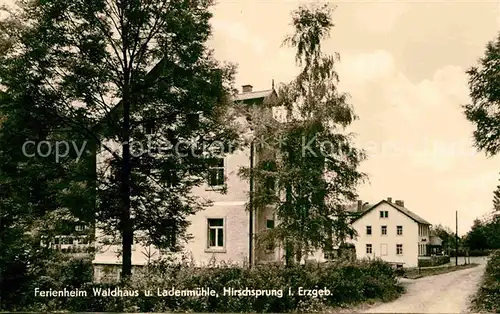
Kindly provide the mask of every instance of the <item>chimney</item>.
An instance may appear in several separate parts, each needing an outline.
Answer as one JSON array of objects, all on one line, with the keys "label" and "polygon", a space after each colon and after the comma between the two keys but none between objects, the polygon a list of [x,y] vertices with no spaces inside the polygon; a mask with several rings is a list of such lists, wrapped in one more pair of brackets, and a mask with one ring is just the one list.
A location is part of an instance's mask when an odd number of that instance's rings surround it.
[{"label": "chimney", "polygon": [[251,85],[243,85],[242,87],[242,91],[243,93],[252,92],[253,86]]},{"label": "chimney", "polygon": [[363,202],[362,200],[358,200],[357,205],[357,211],[360,212],[362,211],[363,207]]},{"label": "chimney", "polygon": [[404,201],[402,200],[397,200],[396,199],[395,204],[401,207],[404,207]]},{"label": "chimney", "polygon": [[388,197],[387,200],[387,202],[392,203],[392,197]]}]

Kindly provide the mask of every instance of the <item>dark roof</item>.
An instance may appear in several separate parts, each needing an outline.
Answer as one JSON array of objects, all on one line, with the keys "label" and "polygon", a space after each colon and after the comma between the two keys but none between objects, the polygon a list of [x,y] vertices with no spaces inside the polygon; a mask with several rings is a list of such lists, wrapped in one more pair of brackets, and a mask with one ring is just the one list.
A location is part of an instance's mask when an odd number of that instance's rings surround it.
[{"label": "dark roof", "polygon": [[431,225],[431,223],[430,223],[416,214],[406,208],[387,201],[383,200],[370,207],[366,210],[359,216],[354,219],[353,222],[359,219],[372,210],[381,204],[384,203],[388,204],[413,220],[418,223],[422,224]]},{"label": "dark roof", "polygon": [[[268,90],[249,92],[241,93],[236,95],[234,101],[239,102],[247,104],[256,104],[272,102],[276,97],[277,99],[277,94],[274,88],[274,81],[273,83],[273,88]],[[166,65],[174,67],[178,67],[176,64],[165,59],[161,59],[146,75],[146,80],[152,80],[157,78],[162,72]],[[100,128],[103,120],[105,120],[107,117],[119,115],[119,111],[122,107],[122,102],[121,100],[113,107],[109,111],[93,128],[94,129]]]},{"label": "dark roof", "polygon": [[361,213],[365,211],[370,208],[373,204],[364,203],[362,207],[362,211],[358,212],[358,203],[356,202],[345,206],[345,210],[349,212],[357,213]]},{"label": "dark roof", "polygon": [[395,207],[402,212],[417,222],[422,224],[426,224],[431,225],[431,223],[430,223],[416,214],[404,207],[394,204],[391,203],[392,206]]}]

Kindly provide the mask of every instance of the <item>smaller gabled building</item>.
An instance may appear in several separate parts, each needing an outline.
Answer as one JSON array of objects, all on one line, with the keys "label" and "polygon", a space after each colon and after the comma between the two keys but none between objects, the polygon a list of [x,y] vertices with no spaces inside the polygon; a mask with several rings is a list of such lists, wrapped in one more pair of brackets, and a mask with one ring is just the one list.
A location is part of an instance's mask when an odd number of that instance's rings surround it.
[{"label": "smaller gabled building", "polygon": [[400,200],[392,201],[392,197],[377,203],[364,210],[359,216],[353,219],[352,225],[357,233],[357,237],[354,242],[356,251],[356,255],[358,259],[369,258],[379,258],[400,267],[417,267],[419,259],[427,257],[429,254],[428,250],[430,239],[430,223],[405,207],[404,202]]}]

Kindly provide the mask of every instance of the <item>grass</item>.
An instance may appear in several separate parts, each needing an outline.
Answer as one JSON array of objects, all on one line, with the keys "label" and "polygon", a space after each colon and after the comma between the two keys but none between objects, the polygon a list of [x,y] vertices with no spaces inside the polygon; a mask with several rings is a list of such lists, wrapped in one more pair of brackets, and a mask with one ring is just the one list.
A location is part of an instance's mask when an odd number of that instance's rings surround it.
[{"label": "grass", "polygon": [[480,264],[474,263],[470,263],[472,264],[453,266],[438,267],[428,268],[424,268],[420,269],[416,268],[406,269],[403,276],[405,278],[411,279],[415,279],[430,276],[438,275],[447,273],[460,270],[471,268],[478,266]]}]

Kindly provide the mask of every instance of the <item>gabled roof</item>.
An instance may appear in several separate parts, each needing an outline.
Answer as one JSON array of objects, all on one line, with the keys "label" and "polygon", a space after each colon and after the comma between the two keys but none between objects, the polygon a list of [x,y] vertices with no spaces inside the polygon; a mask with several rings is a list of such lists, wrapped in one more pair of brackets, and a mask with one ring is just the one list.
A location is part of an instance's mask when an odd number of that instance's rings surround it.
[{"label": "gabled roof", "polygon": [[431,225],[431,223],[430,223],[416,214],[406,208],[387,201],[383,200],[372,206],[366,210],[359,216],[355,218],[352,222],[359,220],[360,218],[380,205],[384,203],[389,205],[413,220],[418,223],[427,225]]},{"label": "gabled roof", "polygon": [[440,237],[433,235],[431,235],[429,240],[429,244],[431,245],[435,245],[437,246],[442,245],[443,241]]}]

